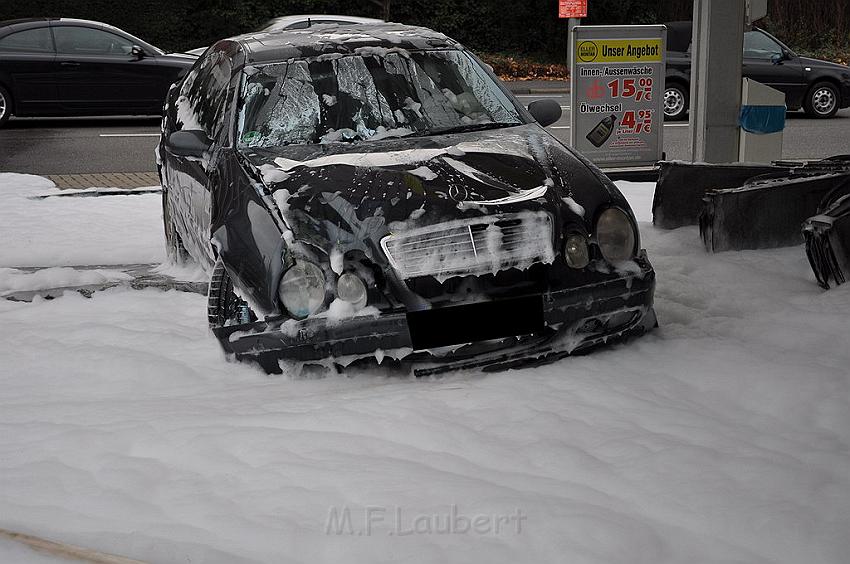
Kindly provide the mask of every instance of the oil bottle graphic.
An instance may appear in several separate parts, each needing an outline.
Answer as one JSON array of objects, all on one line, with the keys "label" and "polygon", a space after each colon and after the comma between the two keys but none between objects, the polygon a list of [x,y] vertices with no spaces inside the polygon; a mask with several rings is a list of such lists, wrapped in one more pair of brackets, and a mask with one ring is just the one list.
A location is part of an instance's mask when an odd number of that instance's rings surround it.
[{"label": "oil bottle graphic", "polygon": [[613,114],[601,120],[586,136],[586,139],[591,143],[598,148],[605,144],[613,132],[617,117],[617,116]]}]

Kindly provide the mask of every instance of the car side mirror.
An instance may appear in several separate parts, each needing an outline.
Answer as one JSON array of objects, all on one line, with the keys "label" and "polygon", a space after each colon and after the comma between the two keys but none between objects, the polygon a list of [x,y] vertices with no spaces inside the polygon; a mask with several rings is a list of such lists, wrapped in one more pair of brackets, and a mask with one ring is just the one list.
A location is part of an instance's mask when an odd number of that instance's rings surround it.
[{"label": "car side mirror", "polygon": [[141,47],[137,45],[133,45],[131,48],[130,55],[134,57],[137,60],[142,60],[145,56],[145,52]]},{"label": "car side mirror", "polygon": [[771,56],[771,60],[773,63],[778,65],[787,60],[791,60],[794,56],[792,53],[784,49],[781,53],[775,53]]},{"label": "car side mirror", "polygon": [[205,132],[198,130],[184,130],[172,132],[168,138],[167,149],[173,154],[177,156],[186,157],[203,158],[205,153],[209,151],[211,143]]},{"label": "car side mirror", "polygon": [[532,116],[541,126],[545,127],[558,121],[562,115],[562,111],[559,103],[552,99],[535,100],[528,105],[528,110]]}]

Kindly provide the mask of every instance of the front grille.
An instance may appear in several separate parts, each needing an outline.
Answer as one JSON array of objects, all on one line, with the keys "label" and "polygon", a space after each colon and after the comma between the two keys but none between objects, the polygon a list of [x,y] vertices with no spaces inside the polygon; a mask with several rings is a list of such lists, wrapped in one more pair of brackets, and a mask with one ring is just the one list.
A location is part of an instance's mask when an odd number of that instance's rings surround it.
[{"label": "front grille", "polygon": [[425,276],[433,276],[439,280],[458,275],[476,275],[496,272],[510,268],[526,269],[535,262],[551,263],[554,259],[552,243],[552,218],[547,212],[522,212],[517,213],[446,222],[387,236],[380,242],[391,265],[403,279]]}]

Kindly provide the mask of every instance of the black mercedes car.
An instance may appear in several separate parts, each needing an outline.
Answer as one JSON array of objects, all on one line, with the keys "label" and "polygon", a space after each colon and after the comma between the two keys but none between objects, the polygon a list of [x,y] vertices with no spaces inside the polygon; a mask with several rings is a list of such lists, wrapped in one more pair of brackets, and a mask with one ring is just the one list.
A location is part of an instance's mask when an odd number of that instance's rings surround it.
[{"label": "black mercedes car", "polygon": [[[755,28],[744,33],[744,45],[742,75],[781,91],[786,94],[786,105],[789,110],[803,109],[814,118],[830,118],[841,108],[850,107],[850,68],[844,65],[800,56],[772,35],[761,29]],[[674,120],[687,119],[691,69],[691,52],[692,22],[668,22],[667,69],[664,108],[666,118]]]},{"label": "black mercedes car", "polygon": [[32,18],[0,22],[0,125],[12,116],[147,115],[161,115],[164,98],[171,84],[195,63],[196,57],[182,54],[169,54],[115,27],[93,21],[70,19]]},{"label": "black mercedes car", "polygon": [[523,108],[474,55],[444,35],[422,28],[387,24],[363,26],[332,26],[237,37],[214,44],[168,96],[159,148],[166,240],[172,258],[197,260],[211,274],[207,311],[212,330],[230,355],[259,362],[268,372],[280,371],[279,360],[344,364],[367,357],[406,359],[415,362],[417,375],[474,366],[496,369],[557,358],[654,327],[654,272],[640,244],[635,218],[622,194],[595,166],[557,141],[541,127],[558,120],[561,108],[550,99]]}]

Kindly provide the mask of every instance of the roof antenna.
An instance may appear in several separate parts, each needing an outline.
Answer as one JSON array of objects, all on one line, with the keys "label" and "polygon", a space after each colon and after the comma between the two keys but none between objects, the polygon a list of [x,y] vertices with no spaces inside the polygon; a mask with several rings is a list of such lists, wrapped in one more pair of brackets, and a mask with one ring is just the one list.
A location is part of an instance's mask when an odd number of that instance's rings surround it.
[{"label": "roof antenna", "polygon": [[307,24],[308,22],[308,27],[312,27],[312,23],[311,18],[308,17]]}]

